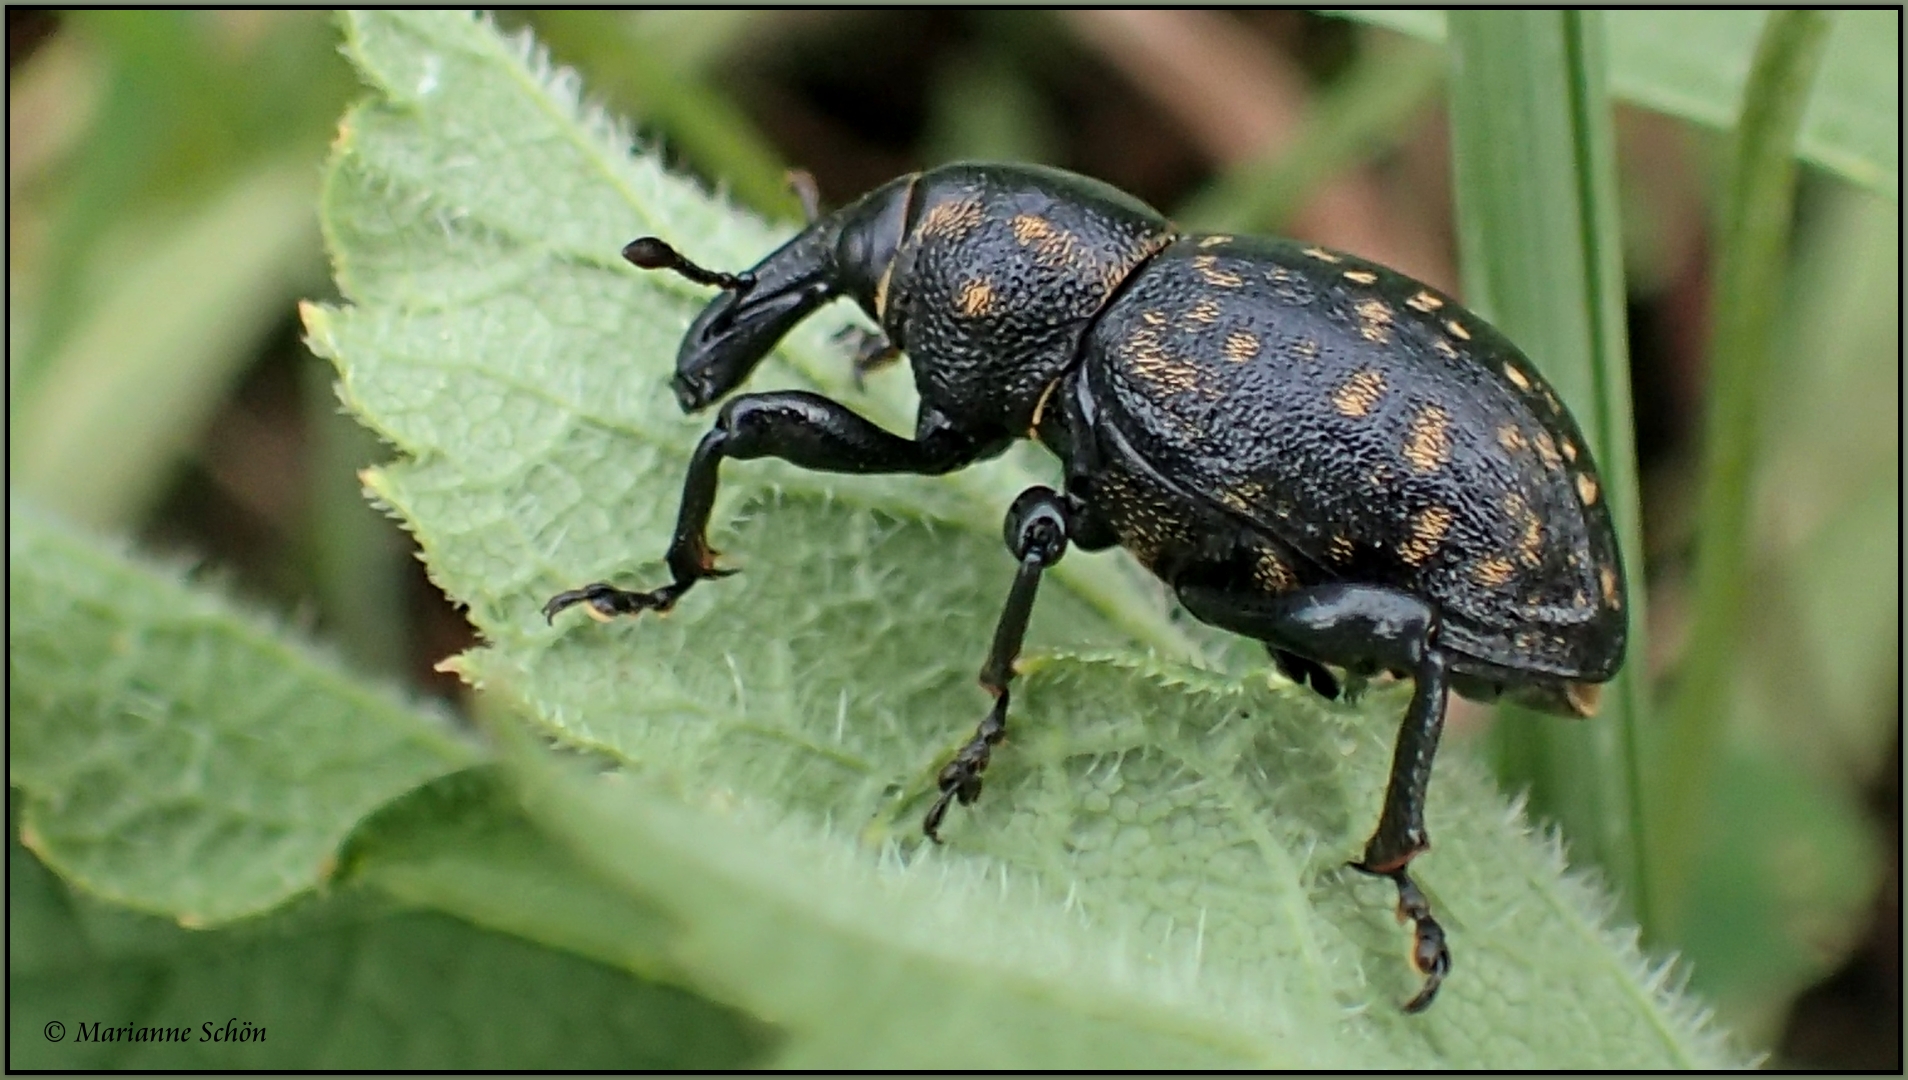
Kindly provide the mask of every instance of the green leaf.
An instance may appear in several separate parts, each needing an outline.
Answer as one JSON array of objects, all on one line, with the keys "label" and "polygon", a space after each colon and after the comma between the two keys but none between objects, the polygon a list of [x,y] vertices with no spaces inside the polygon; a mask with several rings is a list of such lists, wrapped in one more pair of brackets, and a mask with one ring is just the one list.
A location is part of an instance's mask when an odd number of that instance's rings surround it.
[{"label": "green leaf", "polygon": [[682,984],[685,980],[668,953],[677,927],[657,909],[605,883],[526,820],[513,790],[489,767],[480,767],[424,786],[382,809],[354,833],[340,864],[339,879],[370,885],[408,906],[452,913],[478,926],[510,933],[624,969],[653,980]]},{"label": "green leaf", "polygon": [[[1614,96],[1723,130],[1735,126],[1758,37],[1768,12],[1712,9],[1668,10],[1620,9],[1603,15],[1608,27],[1608,79]],[[1899,198],[1900,132],[1899,10],[1838,11],[1819,83],[1808,103],[1794,149],[1801,158],[1893,199]],[[1445,13],[1434,10],[1337,12],[1434,42],[1445,40]]]},{"label": "green leaf", "polygon": [[[47,870],[17,845],[9,845],[9,1065],[28,1070],[153,1070],[732,1069],[751,1065],[770,1044],[760,1026],[679,990],[648,984],[612,969],[429,913],[390,913],[345,896],[216,933],[192,932],[69,896]],[[186,1028],[188,1042],[98,1040],[116,1027]],[[264,1036],[243,1042],[213,1040],[231,1020],[232,1030]],[[64,1025],[57,1043],[45,1034],[49,1021]]]},{"label": "green leaf", "polygon": [[26,794],[19,820],[23,842],[64,876],[97,895],[189,925],[208,925],[267,910],[322,882],[344,836],[370,810],[425,781],[474,761],[477,753],[438,720],[339,671],[333,664],[201,586],[189,586],[178,574],[144,566],[23,506],[14,505],[9,530],[9,780]]},{"label": "green leaf", "polygon": [[[458,659],[465,676],[557,740],[620,767],[591,780],[517,756],[537,822],[567,839],[576,856],[676,927],[666,959],[701,990],[785,1030],[781,1063],[806,1066],[1167,1064],[1435,1066],[1710,1065],[1734,1061],[1601,915],[1592,890],[1563,874],[1554,846],[1533,839],[1460,750],[1442,762],[1429,809],[1438,851],[1419,864],[1456,940],[1458,972],[1431,1014],[1407,1018],[1395,1006],[1415,989],[1386,885],[1344,870],[1375,816],[1403,696],[1394,688],[1359,709],[1326,706],[1287,685],[1222,677],[1182,663],[1220,655],[1171,619],[1157,591],[1120,556],[1076,554],[1058,566],[1037,607],[1009,742],[996,757],[984,799],[949,822],[946,848],[927,847],[917,833],[935,773],[986,707],[972,680],[1011,573],[997,526],[1009,498],[1052,464],[1024,455],[945,478],[816,476],[763,460],[727,467],[714,537],[743,575],[695,590],[668,620],[545,625],[536,609],[551,592],[602,576],[635,582],[656,576],[699,421],[678,416],[664,388],[672,354],[702,291],[619,264],[614,253],[628,237],[653,231],[714,267],[749,265],[782,236],[672,177],[578,104],[575,84],[480,22],[459,16],[376,13],[350,19],[347,49],[377,94],[347,117],[325,190],[324,221],[348,307],[306,309],[310,344],[338,365],[345,401],[404,455],[366,484],[416,532],[436,580],[468,607],[489,646]],[[826,316],[809,320],[755,376],[756,386],[817,386],[899,429],[911,411],[897,372],[856,393]]]}]

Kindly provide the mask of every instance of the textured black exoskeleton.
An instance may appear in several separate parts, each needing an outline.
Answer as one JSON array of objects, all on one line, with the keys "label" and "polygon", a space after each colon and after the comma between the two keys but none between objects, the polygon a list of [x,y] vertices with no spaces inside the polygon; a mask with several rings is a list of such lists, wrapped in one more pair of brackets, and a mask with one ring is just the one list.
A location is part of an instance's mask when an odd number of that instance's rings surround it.
[{"label": "textured black exoskeleton", "polygon": [[1204,622],[1263,641],[1280,670],[1330,699],[1340,694],[1338,667],[1353,684],[1383,670],[1414,679],[1378,824],[1356,868],[1394,881],[1425,984],[1406,1009],[1426,1007],[1450,967],[1443,932],[1406,866],[1428,847],[1423,802],[1450,690],[1482,701],[1504,696],[1561,715],[1588,716],[1622,660],[1626,638],[1625,579],[1596,468],[1577,426],[1526,358],[1489,324],[1433,289],[1355,257],[1286,240],[1182,234],[1153,209],[1105,184],[1051,168],[956,164],[901,178],[826,216],[812,211],[810,226],[745,274],[704,271],[653,237],[630,243],[625,258],[723,289],[688,328],[673,387],[684,410],[701,410],[735,389],[787,330],[831,298],[852,296],[883,331],[863,342],[857,372],[906,352],[921,399],[913,439],[893,435],[825,396],[793,391],[741,395],[727,402],[693,454],[667,563],[674,581],[647,593],[595,584],[551,598],[546,616],[582,602],[598,618],[670,608],[698,580],[720,576],[705,537],[722,459],[771,456],[827,472],[941,474],[998,454],[1017,438],[1037,438],[1065,463],[1065,491],[1029,488],[1008,511],[1004,532],[1019,570],[980,678],[996,703],[940,777],[924,829],[933,838],[951,802],[972,803],[1005,724],[1013,668],[1041,574],[1073,545],[1089,551],[1122,544]]}]

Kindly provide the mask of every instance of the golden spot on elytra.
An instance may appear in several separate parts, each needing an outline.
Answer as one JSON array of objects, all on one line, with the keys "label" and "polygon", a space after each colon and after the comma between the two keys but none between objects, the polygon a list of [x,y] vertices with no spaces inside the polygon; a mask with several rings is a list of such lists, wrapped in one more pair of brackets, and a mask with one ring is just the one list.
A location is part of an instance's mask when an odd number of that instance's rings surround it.
[{"label": "golden spot on elytra", "polygon": [[1320,350],[1319,344],[1316,340],[1309,338],[1300,338],[1290,344],[1290,351],[1303,359],[1308,360],[1316,359]]},{"label": "golden spot on elytra", "polygon": [[1578,450],[1573,441],[1567,438],[1560,441],[1560,448],[1566,461],[1574,464],[1578,455]]},{"label": "golden spot on elytra", "polygon": [[1343,277],[1357,284],[1366,285],[1374,284],[1377,280],[1377,274],[1368,271],[1352,270],[1343,273]]},{"label": "golden spot on elytra", "polygon": [[1508,581],[1514,576],[1515,570],[1513,564],[1507,559],[1500,557],[1493,557],[1479,561],[1473,568],[1472,575],[1477,583],[1486,587],[1497,587]]},{"label": "golden spot on elytra", "polygon": [[1372,297],[1357,304],[1354,309],[1359,317],[1361,335],[1371,342],[1382,343],[1389,341],[1389,331],[1394,315],[1392,309],[1381,300]]},{"label": "golden spot on elytra", "polygon": [[1547,406],[1552,413],[1562,413],[1562,406],[1552,390],[1546,387],[1543,393]]},{"label": "golden spot on elytra", "polygon": [[1362,370],[1355,373],[1333,393],[1332,402],[1337,411],[1346,416],[1355,417],[1366,416],[1385,391],[1385,382],[1382,374],[1371,370]]},{"label": "golden spot on elytra", "polygon": [[1173,392],[1205,391],[1198,369],[1193,365],[1167,352],[1160,340],[1158,331],[1149,327],[1141,327],[1129,336],[1123,350],[1131,370],[1137,375],[1156,385]]},{"label": "golden spot on elytra", "polygon": [[1337,263],[1341,261],[1339,257],[1319,247],[1304,248],[1304,254],[1319,260],[1331,263]]},{"label": "golden spot on elytra", "polygon": [[1342,564],[1347,562],[1354,556],[1356,548],[1350,538],[1342,535],[1333,535],[1328,542],[1328,555],[1334,562]]},{"label": "golden spot on elytra", "polygon": [[1572,602],[1573,607],[1579,609],[1587,609],[1589,606],[1589,599],[1586,593],[1582,590],[1578,590],[1573,593]]},{"label": "golden spot on elytra", "polygon": [[1208,283],[1216,287],[1229,288],[1236,288],[1243,284],[1243,280],[1238,274],[1217,268],[1217,257],[1207,255],[1194,257],[1192,264],[1196,272]]},{"label": "golden spot on elytra", "polygon": [[1266,272],[1266,277],[1269,282],[1278,286],[1288,286],[1294,281],[1294,276],[1291,271],[1283,267],[1274,267]]},{"label": "golden spot on elytra", "polygon": [[1514,424],[1507,423],[1498,428],[1497,435],[1498,442],[1506,450],[1515,452],[1523,449],[1528,445],[1521,429]]},{"label": "golden spot on elytra", "polygon": [[974,317],[986,314],[992,307],[994,296],[991,284],[984,276],[967,281],[961,288],[956,298],[956,309],[963,316]]},{"label": "golden spot on elytra", "polygon": [[1222,350],[1224,357],[1234,362],[1244,362],[1253,358],[1260,352],[1260,342],[1256,336],[1248,332],[1238,331],[1228,335]]},{"label": "golden spot on elytra", "polygon": [[1578,473],[1576,477],[1576,486],[1581,499],[1585,506],[1594,505],[1599,495],[1599,489],[1596,480],[1588,474]]},{"label": "golden spot on elytra", "polygon": [[1528,567],[1535,568],[1541,566],[1542,546],[1543,541],[1541,520],[1533,513],[1524,517],[1524,529],[1518,545],[1519,561]]},{"label": "golden spot on elytra", "polygon": [[1222,245],[1233,241],[1233,236],[1221,234],[1215,234],[1204,237],[1198,241],[1197,246],[1203,249]]},{"label": "golden spot on elytra", "polygon": [[1414,566],[1422,564],[1437,548],[1448,531],[1454,515],[1449,508],[1441,506],[1430,506],[1411,519],[1412,537],[1399,546],[1398,552],[1400,557],[1406,564]]},{"label": "golden spot on elytra", "polygon": [[1465,341],[1469,341],[1471,336],[1467,329],[1455,319],[1445,321],[1445,328],[1451,335]]},{"label": "golden spot on elytra", "polygon": [[924,238],[946,237],[950,239],[959,239],[981,223],[985,214],[978,200],[967,198],[940,202],[929,208],[917,227],[917,234]]},{"label": "golden spot on elytra", "polygon": [[1374,467],[1366,477],[1368,484],[1376,488],[1384,488],[1391,478],[1392,472],[1388,465],[1381,463]]},{"label": "golden spot on elytra", "polygon": [[1439,406],[1426,404],[1411,418],[1402,453],[1415,472],[1424,473],[1435,471],[1450,459],[1449,414]]},{"label": "golden spot on elytra", "polygon": [[1519,368],[1512,364],[1506,363],[1503,369],[1505,376],[1521,391],[1529,392],[1531,385],[1529,379]]},{"label": "golden spot on elytra", "polygon": [[1509,517],[1521,519],[1530,513],[1528,504],[1521,494],[1513,491],[1505,494],[1502,501],[1504,509]]},{"label": "golden spot on elytra", "polygon": [[1620,609],[1622,605],[1622,598],[1618,588],[1617,576],[1613,567],[1607,565],[1599,568],[1599,583],[1604,603],[1614,609]]},{"label": "golden spot on elytra", "polygon": [[1450,359],[1455,359],[1459,356],[1457,350],[1446,339],[1439,338],[1434,341],[1434,348],[1441,354]]},{"label": "golden spot on elytra", "polygon": [[1142,313],[1142,319],[1151,326],[1158,327],[1164,326],[1167,320],[1164,314],[1157,311],[1148,310]]},{"label": "golden spot on elytra", "polygon": [[1444,301],[1427,291],[1420,291],[1406,301],[1407,305],[1421,312],[1428,314],[1434,312],[1443,306]]},{"label": "golden spot on elytra", "polygon": [[1017,241],[1024,245],[1038,242],[1052,236],[1056,230],[1043,218],[1029,214],[1020,214],[1011,219],[1010,228]]},{"label": "golden spot on elytra", "polygon": [[1198,301],[1187,311],[1185,316],[1188,320],[1208,324],[1215,322],[1220,314],[1220,306],[1217,301],[1210,298],[1203,298]]},{"label": "golden spot on elytra", "polygon": [[1296,578],[1291,569],[1276,553],[1270,550],[1261,550],[1255,562],[1252,575],[1255,583],[1272,592],[1285,592],[1296,585]]},{"label": "golden spot on elytra", "polygon": [[1546,467],[1552,470],[1561,469],[1563,464],[1562,459],[1551,436],[1546,432],[1539,431],[1533,438],[1533,443],[1539,456]]}]

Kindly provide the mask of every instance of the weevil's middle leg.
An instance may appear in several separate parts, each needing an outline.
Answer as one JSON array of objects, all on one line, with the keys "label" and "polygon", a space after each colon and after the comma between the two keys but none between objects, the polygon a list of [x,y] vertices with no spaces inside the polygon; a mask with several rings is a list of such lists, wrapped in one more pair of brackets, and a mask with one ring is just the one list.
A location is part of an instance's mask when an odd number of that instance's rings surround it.
[{"label": "weevil's middle leg", "polygon": [[982,774],[990,763],[992,749],[1004,738],[1014,660],[1019,654],[1042,572],[1059,561],[1068,546],[1070,511],[1066,498],[1043,486],[1025,490],[1009,509],[1004,526],[1005,541],[1020,565],[998,623],[990,651],[979,676],[981,685],[995,696],[994,704],[971,738],[937,776],[940,793],[924,818],[924,831],[929,838],[940,843],[939,828],[950,805],[957,800],[964,806],[973,803],[982,790]]}]

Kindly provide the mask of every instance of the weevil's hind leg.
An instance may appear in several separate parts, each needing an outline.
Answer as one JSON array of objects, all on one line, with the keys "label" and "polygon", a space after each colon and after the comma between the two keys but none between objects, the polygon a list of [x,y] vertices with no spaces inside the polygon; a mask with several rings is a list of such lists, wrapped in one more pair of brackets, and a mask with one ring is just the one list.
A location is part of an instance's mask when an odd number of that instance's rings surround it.
[{"label": "weevil's hind leg", "polygon": [[602,582],[556,594],[542,608],[547,620],[570,606],[585,602],[592,616],[603,619],[649,611],[667,612],[698,581],[732,573],[714,566],[715,551],[707,543],[707,529],[718,486],[719,465],[724,458],[750,459],[772,456],[811,470],[840,473],[946,473],[997,449],[943,425],[927,424],[914,441],[892,434],[836,402],[811,392],[792,391],[743,395],[724,404],[713,427],[697,445],[690,462],[675,530],[665,560],[673,576],[672,583],[647,592],[627,591]]},{"label": "weevil's hind leg", "polygon": [[941,821],[954,800],[966,806],[974,802],[982,789],[982,775],[991,760],[991,749],[1004,738],[1014,660],[1019,654],[1042,573],[1060,560],[1068,545],[1070,511],[1067,499],[1048,488],[1036,486],[1023,491],[1008,511],[1004,528],[1007,545],[1020,564],[980,675],[981,685],[995,696],[994,704],[971,738],[937,776],[940,793],[923,820],[924,833],[938,844]]},{"label": "weevil's hind leg", "polygon": [[1427,901],[1405,870],[1411,861],[1430,846],[1423,822],[1424,799],[1449,697],[1448,658],[1438,644],[1439,621],[1436,609],[1418,596],[1377,586],[1337,583],[1272,594],[1187,583],[1176,586],[1180,601],[1202,621],[1357,672],[1387,669],[1412,673],[1415,689],[1399,731],[1380,819],[1355,869],[1392,879],[1398,890],[1400,915],[1413,921],[1413,963],[1426,978],[1422,989],[1405,1007],[1414,1012],[1429,1005],[1451,964],[1444,934]]}]

